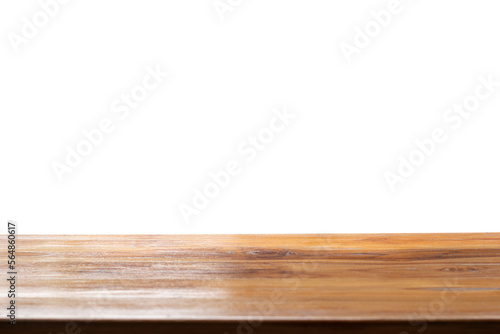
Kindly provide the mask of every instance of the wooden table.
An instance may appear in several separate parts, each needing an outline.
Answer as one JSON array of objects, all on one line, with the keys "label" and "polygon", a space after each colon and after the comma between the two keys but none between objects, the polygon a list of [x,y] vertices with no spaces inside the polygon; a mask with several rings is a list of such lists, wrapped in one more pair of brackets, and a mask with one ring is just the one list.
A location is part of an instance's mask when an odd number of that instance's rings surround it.
[{"label": "wooden table", "polygon": [[[390,334],[449,333],[500,333],[500,233],[485,234],[381,234],[349,235],[18,235],[17,240],[17,325],[9,327],[6,316],[0,327],[2,333],[82,334],[87,333],[216,333],[220,334],[285,333],[382,333]],[[8,305],[6,280],[3,280],[0,302],[4,311]],[[7,237],[2,235],[0,243],[7,255]]]}]

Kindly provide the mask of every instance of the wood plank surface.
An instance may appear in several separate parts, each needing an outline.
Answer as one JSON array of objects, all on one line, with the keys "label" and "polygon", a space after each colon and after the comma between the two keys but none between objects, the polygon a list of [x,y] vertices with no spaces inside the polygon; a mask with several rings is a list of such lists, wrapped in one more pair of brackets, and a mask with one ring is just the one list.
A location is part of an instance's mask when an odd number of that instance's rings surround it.
[{"label": "wood plank surface", "polygon": [[[368,325],[388,333],[420,333],[423,328],[430,334],[454,326],[471,334],[481,327],[481,333],[500,333],[500,233],[483,234],[394,234],[318,235],[17,235],[18,294],[17,299],[18,330],[65,333],[65,325],[75,330],[100,333],[112,326],[122,326],[120,333],[134,332],[134,326],[150,326],[150,332],[187,331],[178,327],[188,323],[192,333],[251,333],[278,332],[294,323],[286,332],[342,332],[362,333]],[[7,306],[7,283],[3,282],[0,303]],[[6,236],[1,236],[0,246],[7,250]]]}]

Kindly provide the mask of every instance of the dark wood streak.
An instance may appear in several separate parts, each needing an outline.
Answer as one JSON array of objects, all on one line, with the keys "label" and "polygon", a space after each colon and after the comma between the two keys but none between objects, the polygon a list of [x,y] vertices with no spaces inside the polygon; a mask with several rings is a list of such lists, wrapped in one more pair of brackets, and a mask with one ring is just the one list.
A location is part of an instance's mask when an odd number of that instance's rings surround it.
[{"label": "dark wood streak", "polygon": [[[79,322],[69,325],[80,331],[78,334],[164,334],[247,334],[274,334],[278,333],[295,334],[397,334],[403,332],[419,334],[418,329],[425,328],[421,334],[441,334],[445,333],[462,334],[498,334],[500,330],[500,322],[459,322],[437,322],[429,323],[426,328],[421,325],[413,326],[406,322],[314,322],[310,321],[288,322],[266,322],[259,326],[248,326],[243,322],[206,322],[202,321],[180,322],[158,322],[154,321],[142,322],[119,322],[102,321],[98,322],[84,323]],[[5,333],[28,334],[59,334],[68,326],[68,322],[43,321],[45,322],[25,322],[18,324],[14,330],[0,325],[3,334],[5,329]],[[66,334],[72,334],[68,330]]]}]

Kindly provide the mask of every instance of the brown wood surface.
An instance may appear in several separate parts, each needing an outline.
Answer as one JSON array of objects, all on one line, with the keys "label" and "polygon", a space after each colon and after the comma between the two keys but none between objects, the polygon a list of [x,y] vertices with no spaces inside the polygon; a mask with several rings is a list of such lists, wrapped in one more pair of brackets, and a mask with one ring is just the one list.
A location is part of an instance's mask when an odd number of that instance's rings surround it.
[{"label": "brown wood surface", "polygon": [[[282,331],[288,325],[288,333],[345,332],[360,333],[377,326],[382,332],[399,334],[399,329],[411,333],[435,333],[454,327],[468,333],[499,333],[500,313],[500,233],[484,234],[287,235],[21,235],[17,236],[18,294],[18,330],[60,333],[70,321],[76,324],[71,329],[103,334],[109,326],[122,327],[120,333],[135,333],[134,326],[150,326],[150,332],[189,332],[178,327],[187,324],[191,333],[262,333]],[[7,285],[4,280],[0,301],[1,305],[7,305]],[[1,236],[0,245],[7,251],[6,236]],[[2,324],[1,331],[10,329]]]}]

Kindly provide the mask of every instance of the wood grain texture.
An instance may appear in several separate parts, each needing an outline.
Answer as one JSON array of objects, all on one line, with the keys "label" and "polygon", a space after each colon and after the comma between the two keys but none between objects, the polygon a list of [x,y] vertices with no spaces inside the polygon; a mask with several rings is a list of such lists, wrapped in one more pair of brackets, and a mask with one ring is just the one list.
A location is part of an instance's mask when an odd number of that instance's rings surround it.
[{"label": "wood grain texture", "polygon": [[[481,328],[481,333],[498,333],[500,318],[500,234],[483,234],[286,235],[19,235],[17,242],[18,278],[18,328],[32,325],[39,330],[47,326],[59,326],[57,333],[64,332],[63,322],[74,321],[80,329],[93,326],[95,334],[110,324],[132,330],[133,326],[123,323],[148,324],[165,332],[167,327],[191,323],[190,329],[194,333],[224,332],[235,333],[242,322],[256,333],[278,331],[279,326],[294,323],[305,332],[320,332],[323,325],[328,333],[339,323],[336,333],[346,326],[356,326],[360,334],[366,324],[377,325],[387,333],[389,327],[415,333],[426,326],[426,332],[433,333],[439,326]],[[7,305],[6,293],[1,293],[0,303]],[[6,249],[6,237],[2,235],[1,246]],[[313,330],[306,326],[320,326]]]}]

